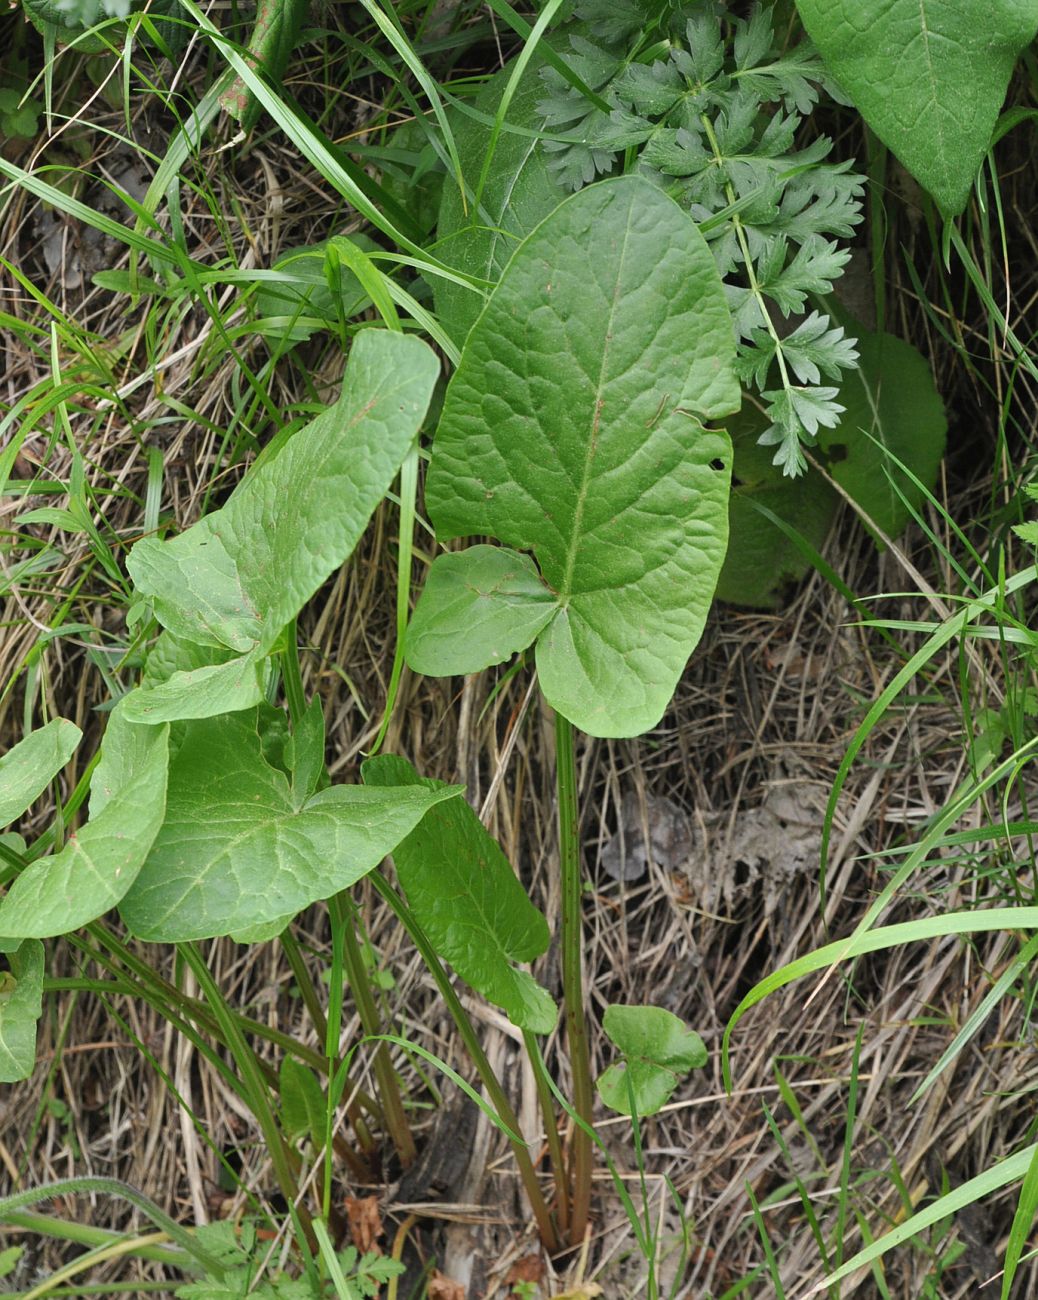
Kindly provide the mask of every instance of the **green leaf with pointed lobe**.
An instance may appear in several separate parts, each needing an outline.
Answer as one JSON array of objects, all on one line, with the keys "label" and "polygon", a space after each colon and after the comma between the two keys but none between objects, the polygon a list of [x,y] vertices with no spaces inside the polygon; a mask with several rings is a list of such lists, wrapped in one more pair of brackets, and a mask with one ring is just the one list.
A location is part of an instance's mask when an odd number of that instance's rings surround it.
[{"label": "green leaf with pointed lobe", "polygon": [[0,935],[45,938],[66,933],[92,921],[117,904],[132,885],[159,830],[164,816],[169,748],[169,727],[142,726],[128,720],[120,706],[112,712],[103,741],[101,756],[92,778],[88,821],[58,853],[36,860],[16,878],[0,906]]},{"label": "green leaf with pointed lobe", "polygon": [[139,592],[150,598],[160,623],[190,643],[228,648],[244,654],[269,651],[284,626],[351,553],[417,435],[439,372],[439,362],[430,347],[414,336],[373,329],[361,331],[352,345],[340,400],[296,433],[279,453],[248,474],[226,504],[171,541],[143,540],[132,549],[127,565]]},{"label": "green leaf with pointed lobe", "polygon": [[[687,1028],[679,1018],[663,1008],[613,1004],[607,1008],[603,1020],[604,1032],[625,1057],[624,1062],[607,1067],[595,1084],[604,1103],[621,1114],[647,1116],[657,1113],[671,1097],[684,1075],[707,1064],[708,1054],[700,1036]],[[634,1110],[630,1107],[633,1093]]]},{"label": "green leaf with pointed lobe", "polygon": [[0,1083],[17,1082],[30,1076],[34,1068],[37,1024],[41,1014],[44,972],[44,946],[38,940],[27,940],[9,955],[10,972],[0,973]]},{"label": "green leaf with pointed lobe", "polygon": [[82,738],[81,730],[71,722],[60,717],[29,733],[0,758],[0,827],[6,826],[22,815],[45,789],[54,776],[66,765]]},{"label": "green leaf with pointed lobe", "polygon": [[956,215],[965,207],[972,184],[988,150],[1017,57],[1038,32],[1038,9],[1033,0],[993,0],[980,6],[973,0],[796,0],[804,24],[828,68],[876,134],[932,195],[945,215]]},{"label": "green leaf with pointed lobe", "polygon": [[[469,202],[464,206],[457,185],[444,185],[438,219],[436,255],[447,265],[495,285],[518,245],[569,193],[557,183],[547,167],[538,134],[544,121],[536,106],[544,91],[537,72],[542,61],[535,55],[509,105],[504,127],[496,143],[493,163],[477,209]],[[480,293],[435,276],[433,283],[438,319],[457,344],[462,344],[486,302]],[[460,114],[454,124],[459,159],[466,182],[474,190],[478,182],[492,131],[488,123]],[[494,117],[512,69],[509,65],[489,80],[472,107],[486,118]]]},{"label": "green leaf with pointed lobe", "polygon": [[440,556],[430,570],[425,590],[407,631],[406,652],[411,669],[427,675],[466,674],[506,660],[529,646],[553,615],[557,604],[530,558],[508,548],[477,545],[463,551]]},{"label": "green leaf with pointed lobe", "polygon": [[[446,397],[426,486],[426,504],[441,539],[484,534],[535,556],[556,609],[537,639],[536,656],[541,687],[550,704],[584,730],[599,737],[636,735],[657,724],[702,630],[725,550],[731,447],[726,433],[706,430],[701,421],[730,413],[740,406],[733,331],[722,287],[707,245],[688,215],[645,179],[627,176],[592,185],[563,202],[521,245],[471,333]],[[415,619],[428,627],[442,611],[422,608],[423,593]]]},{"label": "green leaf with pointed lobe", "polygon": [[[546,920],[531,902],[496,840],[489,834],[465,799],[455,799],[432,807],[392,853],[410,907],[440,955],[478,992],[505,1010],[517,1027],[545,1035],[555,1028],[558,1012],[550,994],[514,962],[527,962],[546,951],[550,938]],[[443,783],[421,777],[407,760],[394,756],[378,756],[363,763],[364,783],[376,787],[443,790]]]},{"label": "green leaf with pointed lobe", "polygon": [[141,872],[119,908],[128,927],[143,939],[172,942],[246,932],[290,916],[312,903],[350,886],[378,864],[436,803],[457,796],[461,788],[385,790],[343,785],[332,786],[307,798],[293,790],[287,775],[264,757],[256,710],[185,723],[184,738],[170,766],[166,819]]}]

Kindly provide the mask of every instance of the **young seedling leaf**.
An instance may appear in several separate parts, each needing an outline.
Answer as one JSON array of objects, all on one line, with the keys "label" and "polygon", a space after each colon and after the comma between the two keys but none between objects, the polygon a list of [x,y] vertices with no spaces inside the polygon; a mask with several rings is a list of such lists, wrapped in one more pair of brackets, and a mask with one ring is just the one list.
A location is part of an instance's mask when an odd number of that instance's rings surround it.
[{"label": "young seedling leaf", "polygon": [[320,1082],[314,1073],[291,1055],[286,1055],[282,1060],[279,1075],[279,1088],[282,1118],[285,1130],[291,1138],[309,1137],[316,1143],[320,1141],[325,1128],[326,1112],[325,1098]]},{"label": "young seedling leaf", "polygon": [[827,457],[831,474],[888,537],[900,534],[911,518],[909,507],[921,507],[925,495],[887,454],[895,455],[927,489],[934,485],[945,446],[947,422],[943,404],[936,390],[929,363],[913,346],[889,333],[858,333],[860,369],[846,376],[840,397],[846,409],[835,428],[819,430],[818,446]]},{"label": "young seedling leaf", "polygon": [[[541,686],[549,703],[583,730],[598,736],[631,736],[657,724],[705,622],[726,546],[731,447],[727,433],[705,429],[701,421],[733,412],[740,403],[731,320],[712,255],[694,223],[667,196],[643,179],[626,176],[592,185],[563,202],[521,245],[472,331],[448,390],[426,485],[426,504],[441,539],[483,534],[534,554],[557,608],[537,639],[536,658]],[[541,614],[542,592],[538,587],[531,616],[531,625]],[[420,599],[417,622],[428,619]]]},{"label": "young seedling leaf", "polygon": [[292,916],[311,903],[349,887],[369,871],[409,833],[432,805],[458,795],[460,788],[388,790],[335,785],[305,799],[293,791],[288,776],[265,757],[255,710],[186,723],[182,742],[171,764],[166,819],[140,874],[119,908],[128,927],[143,939],[174,942],[244,932]]},{"label": "young seedling leaf", "polygon": [[[464,799],[436,804],[398,845],[393,854],[399,878],[413,912],[441,956],[478,992],[505,1010],[515,1024],[534,1033],[549,1033],[555,1026],[558,1012],[549,993],[513,963],[530,961],[548,948],[549,932],[545,919],[530,901],[499,846]],[[442,783],[420,777],[407,759],[380,755],[363,763],[364,783],[374,787],[397,787],[435,791],[445,789]]]},{"label": "young seedling leaf", "polygon": [[[549,173],[538,135],[544,124],[536,105],[544,90],[536,73],[541,61],[535,55],[510,103],[504,127],[497,139],[492,165],[477,208],[473,201],[492,132],[488,122],[460,115],[454,119],[455,137],[463,175],[472,190],[464,207],[457,185],[444,184],[437,226],[436,255],[449,266],[495,285],[516,247],[569,193]],[[482,294],[436,276],[433,283],[438,318],[453,340],[461,346],[484,305]],[[472,107],[485,119],[494,117],[511,70],[508,66],[488,81]]]},{"label": "young seedling leaf", "polygon": [[305,800],[316,792],[325,774],[325,742],[326,738],[324,714],[320,697],[315,696],[310,702],[299,721],[294,727],[286,748],[286,761],[291,777],[294,794],[297,800]]},{"label": "young seedling leaf", "polygon": [[69,760],[82,738],[81,730],[70,721],[58,718],[33,731],[0,757],[0,827],[6,826],[22,815]]},{"label": "young seedling leaf", "polygon": [[530,558],[508,548],[477,545],[463,551],[438,556],[431,567],[418,607],[407,631],[406,652],[412,670],[431,676],[466,674],[509,659],[515,653],[528,647],[556,612],[556,598],[542,580]]},{"label": "young seedling leaf", "polygon": [[596,1087],[604,1103],[621,1114],[632,1115],[631,1101],[633,1097],[635,1115],[646,1116],[657,1113],[670,1098],[684,1075],[707,1064],[708,1054],[700,1036],[687,1028],[679,1018],[662,1007],[614,1005],[608,1006],[603,1019],[603,1029],[624,1057],[624,1061],[607,1068],[597,1081]]},{"label": "young seedling leaf", "polygon": [[1032,0],[993,0],[981,8],[958,0],[796,0],[803,22],[829,70],[878,136],[928,190],[946,215],[955,215],[964,209],[973,182],[988,149],[1016,60],[1038,31],[1038,10]]},{"label": "young seedling leaf", "polygon": [[44,946],[37,940],[27,940],[8,956],[10,971],[0,973],[0,1083],[12,1083],[29,1077],[34,1069],[37,1023],[42,1012],[42,1001],[44,970]]},{"label": "young seedling leaf", "polygon": [[[338,292],[333,293],[325,273],[326,242],[294,250],[284,253],[272,269],[285,277],[280,280],[262,281],[256,291],[255,304],[263,335],[291,344],[307,340],[318,330],[338,327],[341,309],[344,320],[352,319],[370,306],[370,299],[353,273],[344,267],[341,271]],[[352,235],[352,241],[367,252],[378,247],[375,242],[362,234]]]},{"label": "young seedling leaf", "polygon": [[87,924],[117,904],[134,881],[157,834],[164,816],[169,748],[169,727],[142,726],[128,720],[119,706],[112,712],[104,738],[101,756],[92,779],[88,821],[58,853],[36,860],[16,878],[0,906],[0,935],[45,938],[69,932]]},{"label": "young seedling leaf", "polygon": [[413,442],[428,405],[440,366],[432,350],[417,337],[373,329],[361,332],[352,344],[341,399],[293,436],[276,456],[263,462],[243,480],[226,505],[170,541],[142,540],[131,551],[127,566],[139,591],[151,599],[160,623],[191,643],[229,648],[243,654],[268,652],[282,629],[327,578],[349,556]]}]

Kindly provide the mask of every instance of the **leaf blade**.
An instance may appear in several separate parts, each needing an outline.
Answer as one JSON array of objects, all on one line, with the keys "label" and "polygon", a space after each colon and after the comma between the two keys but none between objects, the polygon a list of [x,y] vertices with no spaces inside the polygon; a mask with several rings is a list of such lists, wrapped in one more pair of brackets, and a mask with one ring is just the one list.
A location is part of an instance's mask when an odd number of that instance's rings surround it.
[{"label": "leaf blade", "polygon": [[82,731],[71,722],[61,718],[56,718],[27,735],[0,758],[0,827],[8,825],[23,814],[69,760],[82,738]]},{"label": "leaf blade", "polygon": [[132,549],[127,564],[138,590],[153,600],[157,617],[167,629],[190,642],[238,651],[269,650],[278,633],[351,553],[415,438],[439,372],[439,362],[429,346],[414,336],[373,329],[360,332],[352,346],[341,399],[293,436],[279,453],[248,474],[224,506],[169,542],[146,538]]},{"label": "leaf blade", "polygon": [[160,828],[165,809],[169,738],[169,728],[133,724],[118,707],[112,714],[103,741],[101,757],[91,781],[90,816],[85,826],[56,854],[35,860],[16,878],[0,906],[0,932],[6,936],[44,938],[64,934],[90,922],[117,904],[133,883]]},{"label": "leaf blade", "polygon": [[[546,921],[527,896],[495,839],[487,832],[473,809],[461,798],[437,805],[394,850],[394,861],[409,904],[440,955],[476,990],[506,1011],[517,1026],[543,1035],[554,1029],[558,1013],[551,997],[526,971],[515,968],[514,962],[527,962],[547,950],[549,933]],[[441,783],[421,778],[407,760],[394,756],[378,756],[363,764],[363,779],[373,785],[443,788]]]},{"label": "leaf blade", "polygon": [[982,23],[974,6],[942,0],[796,0],[803,22],[826,64],[871,127],[935,199],[946,216],[956,215],[965,207],[973,181],[989,146],[1017,57],[1038,32],[1038,14],[1030,0],[995,0],[985,7]]},{"label": "leaf blade", "polygon": [[[515,549],[533,552],[561,610],[538,642],[538,664],[549,703],[593,735],[634,735],[656,724],[702,630],[725,549],[731,449],[726,433],[706,430],[700,421],[735,411],[740,400],[731,320],[713,260],[695,225],[673,202],[642,178],[623,177],[590,186],[563,202],[523,243],[472,331],[446,397],[426,487],[427,508],[441,538],[488,534]],[[633,656],[642,677],[623,666]]]},{"label": "leaf blade", "polygon": [[244,932],[291,917],[311,903],[350,886],[378,864],[434,803],[456,796],[460,787],[446,787],[437,791],[374,791],[354,786],[332,786],[306,799],[295,797],[287,776],[265,758],[254,710],[187,723],[184,738],[170,768],[166,818],[142,870],[119,907],[125,923],[145,940],[174,942]]},{"label": "leaf blade", "polygon": [[30,1076],[34,1068],[37,1023],[42,1012],[42,1001],[44,970],[44,945],[36,940],[28,940],[9,956],[11,968],[6,987],[0,986],[0,1083],[17,1082]]},{"label": "leaf blade", "polygon": [[556,612],[556,602],[528,557],[504,547],[477,545],[463,551],[438,556],[433,563],[407,631],[405,655],[412,670],[434,676],[466,674],[509,659],[514,653],[526,649]]}]

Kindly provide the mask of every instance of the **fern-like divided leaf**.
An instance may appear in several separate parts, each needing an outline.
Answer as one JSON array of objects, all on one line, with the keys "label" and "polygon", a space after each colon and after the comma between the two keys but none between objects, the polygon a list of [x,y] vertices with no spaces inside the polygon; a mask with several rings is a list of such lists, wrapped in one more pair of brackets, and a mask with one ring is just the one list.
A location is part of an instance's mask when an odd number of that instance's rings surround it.
[{"label": "fern-like divided leaf", "polygon": [[[547,135],[544,145],[549,170],[561,186],[575,190],[618,168],[638,170],[680,202],[702,226],[725,284],[739,342],[741,377],[761,393],[771,424],[762,441],[776,447],[775,463],[791,476],[806,468],[803,447],[814,445],[819,426],[832,427],[843,409],[836,400],[841,373],[857,364],[853,341],[811,306],[812,299],[830,293],[850,255],[839,241],[848,239],[861,219],[863,180],[848,163],[829,161],[833,141],[821,134],[801,144],[802,128],[822,92],[841,99],[809,41],[784,50],[776,40],[771,7],[757,6],[746,19],[730,16],[712,0],[678,8],[629,0],[621,5],[589,0],[574,9],[581,30],[570,37],[569,64],[610,108],[593,105],[550,67],[540,72],[545,91],[539,105]],[[792,332],[781,321],[811,312]],[[823,374],[833,385],[820,386]]]}]

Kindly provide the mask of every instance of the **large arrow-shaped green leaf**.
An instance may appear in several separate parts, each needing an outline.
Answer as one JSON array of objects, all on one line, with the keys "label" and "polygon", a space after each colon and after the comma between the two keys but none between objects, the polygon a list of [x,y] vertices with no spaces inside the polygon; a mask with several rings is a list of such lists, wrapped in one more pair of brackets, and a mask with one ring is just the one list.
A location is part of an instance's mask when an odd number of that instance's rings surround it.
[{"label": "large arrow-shaped green leaf", "polygon": [[289,621],[351,553],[412,444],[427,408],[440,367],[434,352],[417,337],[379,330],[365,330],[354,339],[340,400],[288,440],[283,449],[251,470],[226,505],[169,542],[145,539],[133,547],[127,566],[139,591],[151,599],[161,624],[190,644],[232,649],[244,657],[238,668],[228,665],[203,670],[205,690],[177,673],[160,688],[138,690],[127,702],[128,716],[144,723],[203,716],[257,704],[263,696],[258,664]]},{"label": "large arrow-shaped green leaf", "polygon": [[263,753],[255,709],[187,724],[184,739],[170,767],[166,819],[141,872],[119,908],[131,931],[149,940],[180,941],[248,931],[292,916],[306,906],[350,886],[378,864],[437,802],[457,796],[461,787],[384,789],[336,785],[307,798],[295,795],[287,775],[269,762]]},{"label": "large arrow-shaped green leaf", "polygon": [[796,0],[803,22],[826,64],[880,139],[889,146],[949,216],[962,211],[989,144],[1017,57],[1038,32],[1038,9],[1033,0],[992,0],[980,5],[974,0]]},{"label": "large arrow-shaped green leaf", "polygon": [[[473,988],[504,1009],[517,1026],[535,1033],[549,1034],[556,1025],[557,1011],[551,995],[514,962],[527,962],[546,951],[550,937],[546,921],[529,899],[498,844],[463,798],[436,805],[393,852],[397,873],[413,912],[440,954]],[[363,764],[364,782],[372,786],[442,789],[442,783],[420,777],[407,759],[381,755]]]},{"label": "large arrow-shaped green leaf", "polygon": [[[730,413],[740,405],[730,316],[711,254],[691,219],[646,180],[628,176],[590,186],[562,203],[520,246],[470,336],[447,394],[426,486],[426,503],[440,539],[485,534],[536,556],[542,579],[515,553],[490,563],[483,547],[436,560],[406,645],[411,667],[430,674],[474,671],[537,639],[537,664],[543,693],[555,708],[591,735],[635,735],[658,723],[704,624],[725,550],[732,447],[726,433],[706,430],[701,421]],[[497,620],[490,634],[482,619]]]}]

